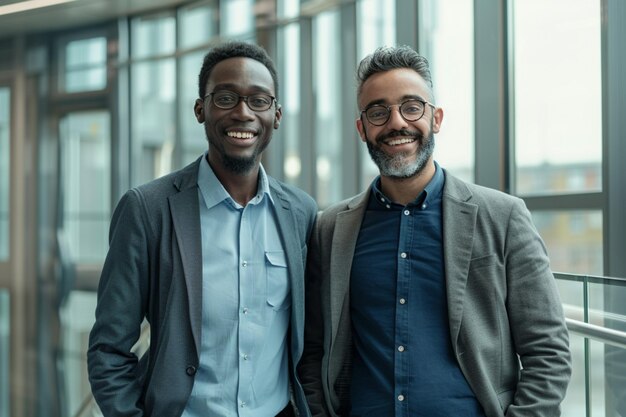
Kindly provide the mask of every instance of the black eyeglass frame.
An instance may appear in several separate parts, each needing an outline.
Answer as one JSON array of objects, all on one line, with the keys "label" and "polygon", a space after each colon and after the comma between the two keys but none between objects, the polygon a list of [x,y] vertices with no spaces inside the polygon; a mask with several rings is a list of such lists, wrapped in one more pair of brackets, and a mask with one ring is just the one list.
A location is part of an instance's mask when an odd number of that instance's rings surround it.
[{"label": "black eyeglass frame", "polygon": [[[273,104],[277,101],[275,96],[269,94],[263,93],[259,93],[253,94],[246,96],[241,95],[235,92],[228,90],[221,90],[208,93],[203,97],[203,101],[207,99],[207,97],[212,96],[211,101],[216,107],[225,110],[229,110],[235,108],[242,100],[245,102],[249,109],[255,112],[263,112],[271,109]],[[237,101],[230,107],[225,107],[215,102],[214,95],[219,93],[228,93],[233,95],[237,97]],[[255,109],[251,107],[248,101],[250,97],[254,97],[257,96],[270,97],[270,103],[267,108],[263,109]]]},{"label": "black eyeglass frame", "polygon": [[[365,119],[371,124],[375,126],[382,126],[386,124],[389,120],[391,116],[392,107],[397,106],[399,112],[403,119],[409,122],[415,122],[419,120],[425,115],[426,105],[430,105],[434,109],[437,107],[434,104],[420,98],[410,98],[398,104],[389,105],[379,104],[381,103],[373,104],[368,106],[360,112],[361,119],[363,119],[363,115],[365,114]],[[421,114],[416,118],[410,118],[406,117],[402,111],[402,107],[408,102],[418,102],[422,103],[423,107]],[[367,114],[368,111],[376,107],[383,108],[387,110],[387,116],[383,122],[372,122]]]}]

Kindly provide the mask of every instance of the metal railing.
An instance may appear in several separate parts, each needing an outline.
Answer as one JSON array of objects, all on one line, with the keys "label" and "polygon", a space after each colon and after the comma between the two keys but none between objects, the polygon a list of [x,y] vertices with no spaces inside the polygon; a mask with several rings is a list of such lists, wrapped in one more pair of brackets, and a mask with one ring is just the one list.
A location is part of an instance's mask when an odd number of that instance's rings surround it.
[{"label": "metal railing", "polygon": [[[614,358],[607,359],[606,352],[610,350],[626,361],[626,278],[609,277],[560,273],[554,273],[555,277],[558,281],[579,283],[580,287],[575,290],[582,299],[581,303],[570,303],[567,299],[563,300],[567,326],[571,334],[583,337],[582,348],[583,369],[574,368],[574,373],[583,372],[584,390],[584,410],[578,410],[579,416],[590,417],[614,415],[626,415],[624,410],[616,410],[611,402],[612,395],[616,397],[626,396],[626,386],[617,384],[608,377],[608,372],[617,364]],[[601,350],[596,347],[592,355],[592,342],[598,342],[602,344]],[[602,380],[597,377],[598,372],[603,375]],[[619,311],[610,311],[617,306]],[[593,294],[596,296],[592,303]],[[574,395],[578,401],[582,400]],[[604,304],[609,300],[608,306]],[[594,384],[599,385],[599,390]],[[601,394],[602,398],[598,399]],[[574,350],[571,346],[574,355]]]}]

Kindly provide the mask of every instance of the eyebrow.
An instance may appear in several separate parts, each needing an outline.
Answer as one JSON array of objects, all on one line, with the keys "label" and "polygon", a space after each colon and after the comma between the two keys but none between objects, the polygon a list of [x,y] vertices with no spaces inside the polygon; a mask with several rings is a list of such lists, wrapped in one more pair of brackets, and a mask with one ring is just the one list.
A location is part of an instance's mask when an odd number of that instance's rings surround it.
[{"label": "eyebrow", "polygon": [[[421,96],[419,95],[409,94],[401,97],[400,103],[401,103],[408,100],[418,100],[426,102],[429,102]],[[378,99],[370,102],[364,107],[367,108],[374,105],[386,105],[387,101],[384,99]]]},{"label": "eyebrow", "polygon": [[[241,85],[232,83],[225,83],[221,84],[216,84],[213,89],[213,91],[226,90],[232,91],[235,90],[234,92],[241,89],[242,87]],[[257,85],[253,85],[246,88],[259,92],[265,93],[271,96],[276,95],[272,91],[265,87]]]}]

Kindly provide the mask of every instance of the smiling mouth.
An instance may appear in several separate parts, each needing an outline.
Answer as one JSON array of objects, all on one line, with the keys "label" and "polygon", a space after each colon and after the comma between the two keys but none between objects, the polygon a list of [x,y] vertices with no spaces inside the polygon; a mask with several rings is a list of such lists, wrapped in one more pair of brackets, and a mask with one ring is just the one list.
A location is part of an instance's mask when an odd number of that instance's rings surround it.
[{"label": "smiling mouth", "polygon": [[416,138],[408,138],[404,137],[406,138],[392,138],[383,142],[389,146],[396,146],[414,142],[415,140],[416,142]]},{"label": "smiling mouth", "polygon": [[251,132],[235,131],[230,131],[226,133],[229,137],[233,138],[242,139],[250,139],[254,137],[256,135]]}]

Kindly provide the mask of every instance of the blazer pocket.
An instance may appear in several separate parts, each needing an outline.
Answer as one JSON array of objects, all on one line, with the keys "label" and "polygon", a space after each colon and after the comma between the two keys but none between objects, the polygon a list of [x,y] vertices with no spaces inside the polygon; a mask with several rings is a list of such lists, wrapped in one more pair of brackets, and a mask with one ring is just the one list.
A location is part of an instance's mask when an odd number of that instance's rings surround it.
[{"label": "blazer pocket", "polygon": [[512,401],[516,390],[517,389],[511,389],[498,393],[498,398],[501,408],[505,414]]},{"label": "blazer pocket", "polygon": [[284,251],[265,251],[266,265],[266,291],[267,303],[272,306],[276,310],[284,310],[291,306],[291,299],[289,296],[289,285],[288,272],[286,260],[286,256]]}]

